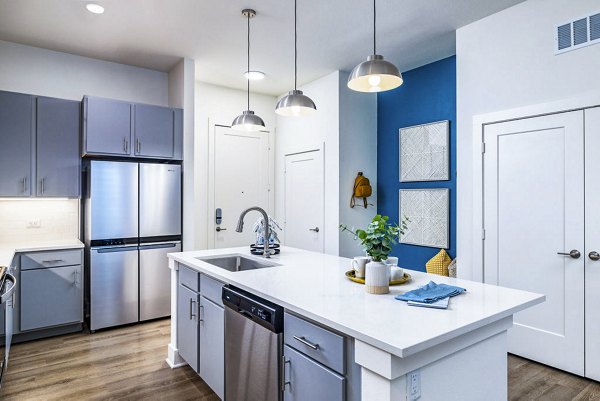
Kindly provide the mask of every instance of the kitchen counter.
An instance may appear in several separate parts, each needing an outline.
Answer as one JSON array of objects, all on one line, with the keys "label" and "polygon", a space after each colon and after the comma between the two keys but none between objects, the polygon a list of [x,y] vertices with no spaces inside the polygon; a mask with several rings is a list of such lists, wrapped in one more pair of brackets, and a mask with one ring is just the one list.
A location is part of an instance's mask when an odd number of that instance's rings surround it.
[{"label": "kitchen counter", "polygon": [[0,243],[0,266],[10,266],[16,253],[42,251],[69,249],[77,249],[84,248],[84,244],[76,238],[71,240],[56,240],[34,241],[29,241],[10,243]]},{"label": "kitchen counter", "polygon": [[[387,391],[382,389],[381,377],[392,383],[413,369],[425,366],[426,361],[432,362],[446,358],[477,343],[486,343],[480,351],[495,355],[491,364],[506,363],[506,331],[512,324],[513,314],[544,301],[543,295],[469,281],[432,275],[426,273],[406,270],[413,278],[405,285],[390,287],[390,293],[385,295],[367,294],[363,285],[352,282],[344,277],[344,272],[350,269],[350,259],[284,247],[280,255],[273,256],[270,260],[282,266],[238,272],[230,272],[196,258],[220,255],[241,254],[255,258],[246,247],[169,254],[171,268],[176,272],[179,264],[250,292],[282,306],[287,310],[326,326],[355,339],[356,362],[368,370],[363,369],[363,399],[393,400],[399,394],[391,383]],[[426,284],[431,280],[467,288],[466,294],[451,298],[448,310],[412,307],[393,298],[397,295]],[[506,372],[504,368],[504,380],[500,380],[500,399],[506,399]],[[498,344],[504,344],[500,352],[492,352],[485,347],[498,348]],[[504,332],[504,340],[488,340]],[[460,371],[466,368],[455,366]],[[177,363],[172,359],[172,366]]]}]

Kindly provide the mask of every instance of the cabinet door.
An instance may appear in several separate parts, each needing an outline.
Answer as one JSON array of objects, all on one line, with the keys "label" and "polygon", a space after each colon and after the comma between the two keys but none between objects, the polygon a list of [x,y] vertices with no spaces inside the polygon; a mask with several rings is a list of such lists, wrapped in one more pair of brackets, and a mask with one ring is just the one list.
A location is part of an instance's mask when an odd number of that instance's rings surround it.
[{"label": "cabinet door", "polygon": [[83,286],[82,267],[80,265],[55,268],[21,271],[21,289],[20,304],[21,331],[29,330],[71,323],[77,323],[82,321],[83,293]]},{"label": "cabinet door", "polygon": [[332,371],[286,345],[284,349],[285,361],[285,381],[289,383],[285,386],[284,401],[343,401],[345,398],[345,378]]},{"label": "cabinet door", "polygon": [[180,284],[178,288],[177,313],[177,326],[178,338],[177,338],[179,354],[196,372],[200,372],[198,364],[199,360],[199,329],[198,325],[199,295]]},{"label": "cabinet door", "polygon": [[183,160],[183,109],[174,109],[174,152],[173,159],[178,160]]},{"label": "cabinet door", "polygon": [[130,155],[131,151],[130,143],[131,139],[131,104],[126,102],[100,98],[86,97],[84,100],[84,154],[117,155]]},{"label": "cabinet door", "polygon": [[221,399],[224,399],[224,361],[225,357],[224,352],[224,309],[205,298],[201,296],[200,313],[200,371],[199,373],[202,378]]},{"label": "cabinet door", "polygon": [[174,138],[173,109],[165,107],[138,104],[134,106],[135,108],[135,142],[134,155],[142,157],[150,157],[173,158],[174,154]]},{"label": "cabinet door", "polygon": [[50,197],[80,197],[80,156],[79,152],[80,102],[47,98],[37,98],[37,185],[36,192],[37,196]]},{"label": "cabinet door", "polygon": [[0,91],[0,196],[13,197],[31,196],[31,170],[32,140],[33,96]]}]

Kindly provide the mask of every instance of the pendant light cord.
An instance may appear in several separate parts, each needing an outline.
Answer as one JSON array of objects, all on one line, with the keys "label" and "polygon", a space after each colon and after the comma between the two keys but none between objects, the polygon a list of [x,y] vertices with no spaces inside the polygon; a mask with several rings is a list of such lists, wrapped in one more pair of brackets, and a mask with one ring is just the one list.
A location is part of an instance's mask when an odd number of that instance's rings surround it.
[{"label": "pendant light cord", "polygon": [[376,49],[376,0],[373,0],[373,18],[374,22],[373,29],[373,44],[374,50],[373,54],[375,55],[377,54]]},{"label": "pendant light cord", "polygon": [[297,63],[298,65],[297,58],[297,0],[294,0],[294,36],[295,40],[294,49],[295,64],[294,69],[295,80],[294,85],[294,90],[297,90]]},{"label": "pendant light cord", "polygon": [[249,102],[250,94],[250,81],[249,77],[250,71],[250,12],[248,12],[247,17],[247,78],[247,110],[250,110],[250,100]]}]

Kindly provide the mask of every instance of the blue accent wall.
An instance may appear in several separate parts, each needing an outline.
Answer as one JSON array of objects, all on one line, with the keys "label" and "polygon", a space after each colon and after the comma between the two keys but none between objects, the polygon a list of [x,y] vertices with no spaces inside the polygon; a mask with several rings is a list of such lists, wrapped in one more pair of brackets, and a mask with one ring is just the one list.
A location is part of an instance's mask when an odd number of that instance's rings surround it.
[{"label": "blue accent wall", "polygon": [[[455,258],[456,246],[456,56],[448,58],[403,73],[404,84],[395,90],[379,93],[377,98],[378,130],[377,135],[378,145],[377,181],[378,213],[390,216],[390,221],[399,222],[399,189],[436,188],[450,188],[450,247],[447,251],[451,257]],[[450,181],[399,183],[399,129],[411,126],[450,119]],[[424,271],[426,262],[439,251],[439,249],[405,244],[400,244],[395,247],[393,255],[399,257],[399,265],[411,269]]]}]

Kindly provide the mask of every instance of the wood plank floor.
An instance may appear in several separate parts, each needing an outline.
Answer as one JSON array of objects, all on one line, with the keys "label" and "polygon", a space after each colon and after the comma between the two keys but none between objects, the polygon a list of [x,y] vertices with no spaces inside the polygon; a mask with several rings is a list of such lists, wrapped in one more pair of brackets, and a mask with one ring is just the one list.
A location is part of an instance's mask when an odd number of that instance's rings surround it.
[{"label": "wood plank floor", "polygon": [[220,400],[190,367],[170,369],[165,361],[171,321],[167,319],[89,334],[79,333],[14,345],[11,349],[8,374],[0,395],[1,400],[143,400],[192,400],[215,401]]},{"label": "wood plank floor", "polygon": [[[0,395],[1,400],[51,401],[56,400],[190,400],[217,401],[218,398],[190,367],[170,369],[164,360],[169,339],[170,322],[169,319],[98,332],[92,335],[80,333],[14,345],[12,349],[8,375]],[[570,400],[583,401],[600,400],[600,384],[510,354],[508,358],[509,401],[541,400],[546,401],[565,401]]]}]

